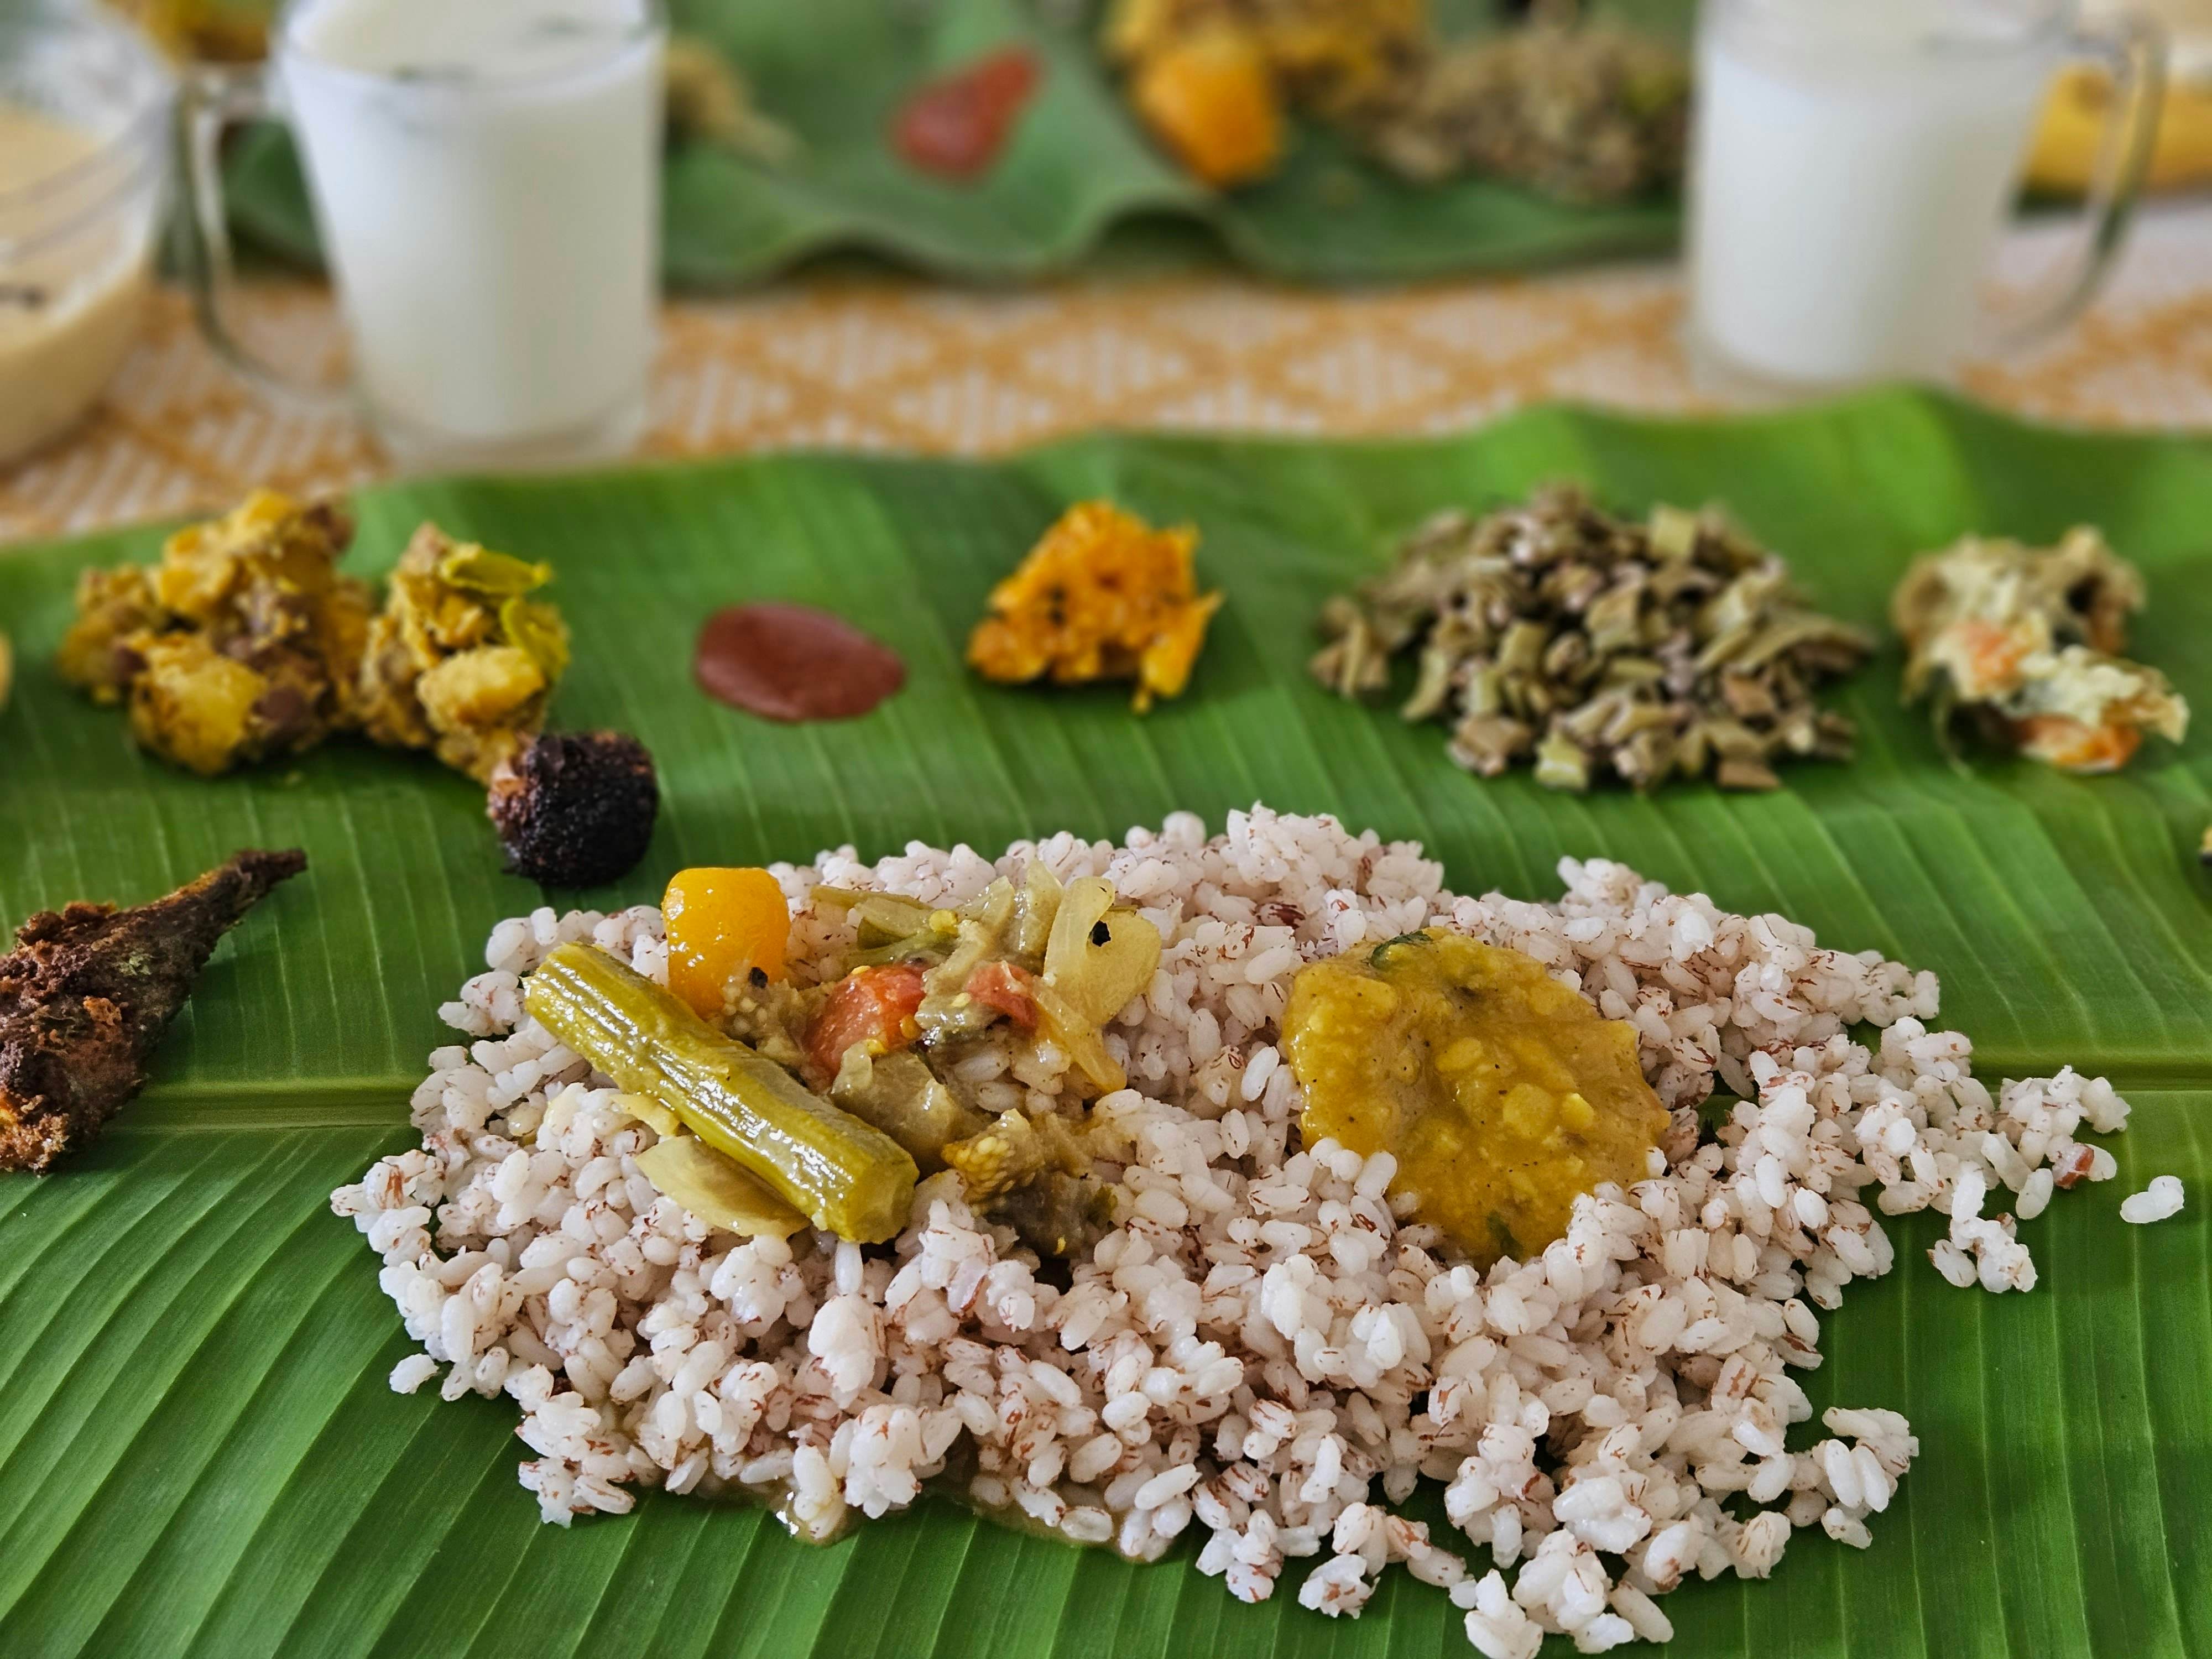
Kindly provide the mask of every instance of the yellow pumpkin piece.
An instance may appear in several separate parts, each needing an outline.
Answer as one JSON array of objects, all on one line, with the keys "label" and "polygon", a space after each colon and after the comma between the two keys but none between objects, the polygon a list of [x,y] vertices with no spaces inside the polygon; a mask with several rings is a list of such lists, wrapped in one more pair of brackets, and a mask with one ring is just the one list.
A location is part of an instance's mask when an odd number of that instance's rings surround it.
[{"label": "yellow pumpkin piece", "polygon": [[151,752],[204,777],[213,777],[229,769],[252,742],[254,709],[270,684],[252,668],[216,651],[201,633],[143,636],[137,648],[144,665],[131,687],[130,722],[137,741]]},{"label": "yellow pumpkin piece", "polygon": [[768,871],[755,867],[696,867],[681,872],[669,882],[662,902],[669,952],[669,989],[705,1019],[718,1019],[726,1012],[731,986],[757,968],[770,981],[783,977],[790,927],[789,910],[780,884]]},{"label": "yellow pumpkin piece", "polygon": [[1047,532],[1021,566],[992,591],[988,615],[969,638],[967,659],[986,678],[1014,684],[1048,677],[1059,684],[1134,678],[1133,708],[1143,714],[1157,697],[1173,697],[1184,689],[1221,594],[1197,594],[1193,558],[1198,534],[1188,527],[1159,531],[1103,500],[1072,507]]},{"label": "yellow pumpkin piece", "polygon": [[1222,27],[1201,31],[1147,58],[1136,68],[1130,88],[1131,104],[1152,133],[1195,178],[1218,189],[1254,182],[1272,173],[1280,160],[1285,141],[1281,98],[1266,58],[1249,35]]},{"label": "yellow pumpkin piece", "polygon": [[547,689],[546,677],[531,654],[516,646],[487,645],[447,658],[418,677],[415,692],[434,726],[443,731],[497,726]]}]

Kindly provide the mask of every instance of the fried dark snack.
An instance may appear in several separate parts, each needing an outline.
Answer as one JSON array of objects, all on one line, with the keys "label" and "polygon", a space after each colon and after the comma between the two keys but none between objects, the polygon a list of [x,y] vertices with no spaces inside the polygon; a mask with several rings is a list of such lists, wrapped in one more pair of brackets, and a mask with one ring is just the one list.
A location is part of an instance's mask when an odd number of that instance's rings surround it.
[{"label": "fried dark snack", "polygon": [[248,850],[159,901],[130,909],[84,902],[33,915],[17,930],[15,950],[0,960],[0,1169],[48,1172],[58,1160],[94,1139],[104,1121],[137,1095],[145,1081],[147,1063],[221,938],[276,885],[306,868],[304,852]]},{"label": "fried dark snack", "polygon": [[540,735],[493,773],[486,806],[506,852],[508,871],[550,887],[589,887],[616,880],[633,868],[647,850],[659,808],[659,787],[652,756],[636,738],[616,732]]}]

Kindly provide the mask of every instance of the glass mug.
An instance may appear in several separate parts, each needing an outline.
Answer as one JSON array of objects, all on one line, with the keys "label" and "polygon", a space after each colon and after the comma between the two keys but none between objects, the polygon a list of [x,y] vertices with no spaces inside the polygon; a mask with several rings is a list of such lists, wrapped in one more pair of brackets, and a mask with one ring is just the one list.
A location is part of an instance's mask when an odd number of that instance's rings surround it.
[{"label": "glass mug", "polygon": [[188,189],[202,256],[195,271],[203,330],[226,360],[281,396],[325,403],[337,394],[303,384],[240,344],[224,320],[232,271],[218,155],[224,130],[236,121],[279,115],[289,121],[303,155],[320,236],[351,337],[356,395],[383,444],[404,465],[474,467],[554,465],[620,455],[641,434],[654,332],[665,21],[657,0],[290,0],[275,26],[268,65],[198,70],[183,93]]},{"label": "glass mug", "polygon": [[98,9],[47,0],[0,3],[0,467],[29,453],[73,425],[95,402],[139,334],[167,183],[173,85],[170,75],[136,33]]},{"label": "glass mug", "polygon": [[[1698,104],[1690,183],[1690,347],[1706,380],[1780,391],[1818,390],[1885,377],[1942,378],[1969,352],[2023,343],[2071,318],[2096,290],[2122,238],[2150,155],[2164,80],[2162,39],[2153,26],[2125,20],[2094,33],[2078,26],[2072,0],[1704,0],[1697,49]],[[1984,316],[1978,294],[2014,198],[2034,122],[2061,62],[2086,55],[2107,64],[2116,94],[2079,245],[2041,293],[2009,319]]]}]

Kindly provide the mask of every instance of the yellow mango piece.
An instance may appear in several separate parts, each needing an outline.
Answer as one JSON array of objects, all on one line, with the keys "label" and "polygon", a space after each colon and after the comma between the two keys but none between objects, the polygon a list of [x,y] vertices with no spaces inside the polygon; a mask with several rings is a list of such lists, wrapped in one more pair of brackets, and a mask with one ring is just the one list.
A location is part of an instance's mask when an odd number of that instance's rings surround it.
[{"label": "yellow mango piece", "polygon": [[669,989],[705,1019],[721,1018],[733,982],[757,968],[770,981],[783,977],[790,927],[789,909],[780,885],[768,870],[754,867],[696,867],[681,872],[669,882],[661,902],[669,945]]}]

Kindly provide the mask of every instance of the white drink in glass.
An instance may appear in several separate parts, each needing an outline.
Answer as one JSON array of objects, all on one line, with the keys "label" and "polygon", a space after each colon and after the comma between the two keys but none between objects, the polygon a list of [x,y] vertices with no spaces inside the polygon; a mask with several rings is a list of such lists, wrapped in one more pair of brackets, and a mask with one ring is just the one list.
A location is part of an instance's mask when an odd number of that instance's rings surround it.
[{"label": "white drink in glass", "polygon": [[2065,40],[2066,10],[2054,0],[1708,0],[1698,45],[1691,241],[1692,341],[1722,373],[1802,386],[1836,385],[1876,376],[1940,375],[1975,344],[1978,293],[2013,197],[2035,115]]},{"label": "white drink in glass", "polygon": [[326,251],[350,326],[360,388],[385,439],[404,458],[501,465],[619,453],[641,431],[654,325],[664,35],[652,0],[302,0],[289,12],[276,61],[283,102],[301,142]]}]

